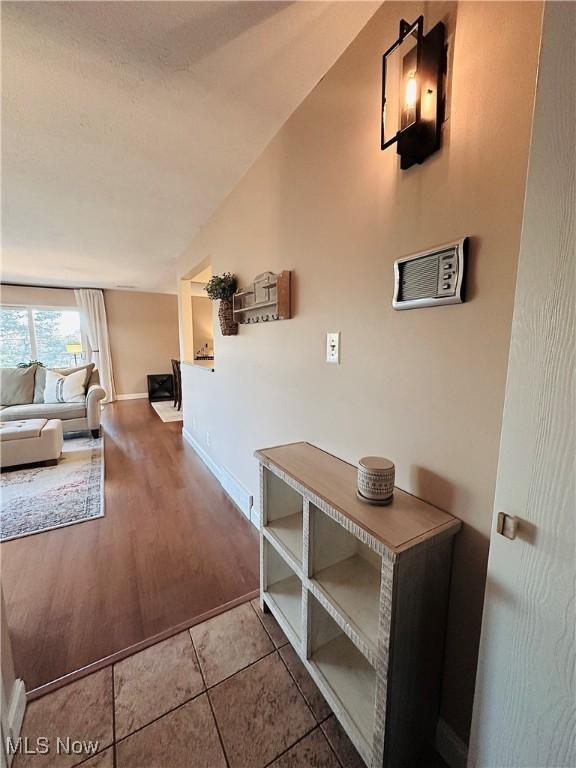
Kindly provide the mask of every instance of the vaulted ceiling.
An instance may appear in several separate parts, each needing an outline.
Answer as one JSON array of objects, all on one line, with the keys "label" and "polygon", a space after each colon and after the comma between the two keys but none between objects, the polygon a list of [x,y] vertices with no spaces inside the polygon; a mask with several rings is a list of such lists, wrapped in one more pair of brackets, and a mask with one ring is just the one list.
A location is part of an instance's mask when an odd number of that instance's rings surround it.
[{"label": "vaulted ceiling", "polygon": [[129,286],[142,290],[175,291],[175,260],[289,116],[357,34],[380,4],[375,2],[106,2],[2,2],[2,89],[3,281],[45,285],[114,287]]}]

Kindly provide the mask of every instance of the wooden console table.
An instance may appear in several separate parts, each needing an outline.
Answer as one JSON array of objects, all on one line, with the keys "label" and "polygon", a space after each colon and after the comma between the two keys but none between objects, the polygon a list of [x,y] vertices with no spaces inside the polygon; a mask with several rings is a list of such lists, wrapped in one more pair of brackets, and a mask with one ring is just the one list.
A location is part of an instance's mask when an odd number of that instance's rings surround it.
[{"label": "wooden console table", "polygon": [[389,507],[370,507],[356,497],[357,468],[307,443],[296,443],[257,451],[261,480],[261,607],[271,611],[369,768],[412,768],[425,745],[433,743],[437,719],[453,537],[462,525],[456,518],[397,488]]}]

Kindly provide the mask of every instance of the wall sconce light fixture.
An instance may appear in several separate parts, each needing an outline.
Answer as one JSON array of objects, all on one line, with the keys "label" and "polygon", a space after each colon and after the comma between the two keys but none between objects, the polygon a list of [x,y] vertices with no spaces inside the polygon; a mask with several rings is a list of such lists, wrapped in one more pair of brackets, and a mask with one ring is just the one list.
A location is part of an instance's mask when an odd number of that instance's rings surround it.
[{"label": "wall sconce light fixture", "polygon": [[424,17],[420,16],[411,24],[401,19],[398,38],[383,56],[382,73],[382,102],[381,147],[382,151],[396,142],[402,170],[407,169],[416,163],[420,164],[441,146],[441,129],[444,112],[444,77],[446,69],[445,26],[440,21],[428,34],[424,35]]}]

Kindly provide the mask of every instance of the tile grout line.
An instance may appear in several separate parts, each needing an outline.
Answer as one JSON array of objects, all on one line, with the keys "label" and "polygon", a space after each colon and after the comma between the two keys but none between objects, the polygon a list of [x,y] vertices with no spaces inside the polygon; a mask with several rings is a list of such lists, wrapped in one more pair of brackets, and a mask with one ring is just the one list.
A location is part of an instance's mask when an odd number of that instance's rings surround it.
[{"label": "tile grout line", "polygon": [[[296,687],[311,714],[315,724],[313,728],[306,733],[285,750],[274,757],[264,768],[268,768],[270,765],[312,733],[318,729],[327,743],[330,750],[335,757],[338,764],[342,767],[342,764],[321,728],[320,725],[326,721],[331,715],[321,720],[317,718],[305,695],[280,652],[281,648],[288,646],[293,647],[288,640],[283,645],[275,648],[276,651],[283,665]],[[257,611],[250,600],[251,606],[265,631],[270,638],[271,642],[275,645],[274,641],[270,633],[267,629]]]},{"label": "tile grout line", "polygon": [[322,728],[322,724],[326,723],[331,716],[334,716],[338,725],[339,725],[338,720],[332,712],[332,715],[326,718],[319,724],[319,728],[325,739],[331,751],[335,757],[338,764],[342,768],[346,768],[346,767],[337,752],[335,748],[330,741]]},{"label": "tile grout line", "polygon": [[[115,681],[114,668],[117,664],[111,664],[112,712],[112,743],[95,754],[103,754],[107,749],[112,748],[113,767],[117,768],[117,745],[122,742],[203,695],[206,694],[226,763],[228,768],[230,765],[218,723],[209,693],[210,691],[244,671],[276,653],[279,657],[290,678],[294,683],[314,721],[314,726],[288,747],[277,755],[267,764],[265,768],[295,746],[315,730],[319,729],[337,759],[338,763],[342,765],[341,761],[320,727],[331,716],[329,715],[322,720],[318,719],[294,676],[280,653],[281,648],[288,646],[292,647],[288,640],[283,646],[276,647],[272,637],[261,620],[255,608],[251,606],[258,618],[260,624],[269,638],[273,646],[272,650],[228,676],[209,686],[207,685],[200,659],[193,641],[191,628],[184,630],[188,635],[203,683],[203,690],[175,706],[121,738],[117,740],[115,701]],[[79,767],[94,756],[90,756],[75,765]]]},{"label": "tile grout line", "polygon": [[218,723],[211,699],[208,691],[206,691],[206,695],[208,702],[214,721],[218,738],[220,743],[227,768],[230,768],[230,765],[224,743],[223,738],[220,731],[220,727]]},{"label": "tile grout line", "polygon": [[[275,758],[273,760],[277,759],[288,751],[316,729],[318,729],[322,735],[340,767],[345,768],[338,755],[321,727],[331,716],[335,716],[330,708],[330,714],[321,720],[317,718],[304,693],[300,687],[295,677],[288,666],[281,653],[277,653],[302,696],[310,711],[316,723],[315,728],[307,734],[302,737],[290,747]],[[268,768],[269,764],[264,768]],[[290,643],[287,644],[292,647]]]},{"label": "tile grout line", "polygon": [[112,741],[109,745],[105,746],[101,749],[98,749],[94,754],[90,755],[78,763],[76,763],[70,768],[80,768],[93,758],[97,756],[101,756],[107,749],[112,749],[113,768],[116,768],[116,751],[115,747],[116,743],[115,734],[115,702],[114,679],[114,674],[113,665],[111,665],[112,707]]},{"label": "tile grout line", "polygon": [[[281,660],[305,701],[316,723],[315,729],[308,733],[312,733],[317,727],[326,742],[331,752],[334,756],[339,766],[346,768],[321,727],[331,716],[335,716],[331,709],[331,714],[320,720],[316,716],[299,685],[279,650],[289,645],[292,649],[293,647],[288,639],[285,644],[276,648],[276,650]],[[254,607],[251,600],[249,602],[261,624],[275,646],[273,638],[262,620],[258,612]],[[272,762],[276,760],[305,738],[310,734],[306,734],[286,750],[274,758]],[[265,768],[271,765],[269,762]]]},{"label": "tile grout line", "polygon": [[[315,714],[299,684],[286,663],[280,652],[281,648],[288,646],[293,647],[287,638],[283,645],[277,647],[271,635],[251,601],[248,601],[252,609],[256,615],[262,627],[272,643],[274,650],[251,663],[221,681],[206,689],[207,694],[214,688],[229,679],[276,652],[280,660],[300,694],[314,721],[314,727],[308,731],[295,742],[285,750],[276,755],[264,768],[268,768],[271,764],[295,746],[315,730],[318,729],[327,743],[330,750],[336,758],[338,764],[343,766],[335,751],[320,727],[333,713],[320,720]],[[208,697],[212,710],[212,704],[209,694]],[[199,656],[198,658],[199,666],[201,666]],[[217,729],[220,737],[219,728],[217,724]],[[213,711],[214,718],[217,723],[216,717]],[[191,637],[191,627],[189,631]]]},{"label": "tile grout line", "polygon": [[345,768],[344,764],[340,759],[338,755],[320,725],[327,721],[331,715],[320,722],[316,721],[314,727],[309,730],[305,733],[291,745],[274,757],[272,760],[265,764],[264,768],[270,768],[273,764],[276,761],[317,730],[318,730],[323,737],[331,752],[334,756],[338,765]]},{"label": "tile grout line", "polygon": [[[190,628],[186,630],[194,653],[204,688],[198,693],[175,706],[120,739],[116,735],[115,686],[114,664],[110,664],[111,674],[112,702],[112,743],[95,753],[101,755],[108,749],[112,749],[113,767],[117,768],[117,745],[205,694],[206,694],[227,767],[230,768],[228,757],[209,693],[215,688],[272,655],[277,654],[304,701],[314,720],[314,726],[293,743],[273,758],[264,768],[268,768],[272,763],[298,744],[305,738],[317,729],[321,732],[331,751],[335,756],[339,765],[343,764],[320,726],[327,721],[331,715],[321,720],[316,717],[297,681],[280,653],[281,648],[292,644],[288,642],[279,648],[275,647],[269,652],[228,676],[210,686],[207,686],[200,659],[195,647]],[[76,765],[79,768],[94,756],[90,756]],[[272,638],[258,617],[260,622],[274,646]]]},{"label": "tile grout line", "polygon": [[[297,651],[293,647],[288,639],[283,645],[276,648],[281,660],[304,700],[318,726],[327,720],[330,715],[321,720],[317,717],[309,703],[295,676],[291,671],[283,657],[280,651],[288,645],[293,649],[298,657]],[[270,634],[262,621],[257,611],[250,600],[250,604],[271,640],[274,645],[274,642]],[[331,714],[333,714],[331,708],[330,710]],[[324,697],[321,698],[325,701]]]},{"label": "tile grout line", "polygon": [[260,661],[278,652],[276,648],[274,650],[266,654],[259,659],[253,662],[218,682],[183,701],[141,726],[115,742],[117,744],[123,741],[166,716],[166,715],[171,714],[183,706],[193,701],[203,694],[207,693],[223,683],[229,680],[241,672],[256,664]]},{"label": "tile grout line", "polygon": [[262,660],[271,656],[275,653],[278,653],[278,649],[273,648],[273,650],[265,654],[256,660],[251,662],[245,666],[241,668],[219,681],[206,688],[207,691],[212,690],[216,687],[226,682],[232,678],[236,675],[250,668]]},{"label": "tile grout line", "polygon": [[189,628],[188,633],[190,640],[198,665],[204,686],[209,707],[211,711],[220,744],[227,768],[230,768],[228,757],[220,730],[219,724],[217,720],[204,675],[199,655],[195,646],[191,631]]},{"label": "tile grout line", "polygon": [[[256,615],[260,624],[269,638],[273,646],[272,650],[221,680],[209,686],[207,686],[200,658],[197,652],[192,636],[192,628],[184,630],[188,635],[203,683],[203,690],[175,706],[121,738],[117,740],[115,702],[115,683],[114,668],[117,664],[111,664],[112,712],[112,743],[101,750],[96,754],[102,754],[107,748],[112,748],[113,766],[117,768],[117,745],[174,712],[202,695],[206,694],[227,767],[230,766],[220,729],[209,693],[215,688],[272,655],[277,654],[302,698],[314,721],[314,726],[293,743],[266,764],[265,768],[295,746],[315,730],[319,729],[337,759],[338,763],[342,764],[329,741],[320,727],[331,715],[322,720],[318,719],[294,676],[280,653],[281,648],[292,645],[288,641],[278,648],[253,605],[250,606]],[[80,766],[91,757],[75,765]]]},{"label": "tile grout line", "polygon": [[[248,601],[250,605],[257,617],[261,625],[271,641],[274,646],[276,650],[278,650],[288,644],[291,642],[286,638],[286,642],[279,646],[277,646],[273,639],[271,634],[265,625],[256,608],[252,605],[252,601]],[[282,631],[280,626],[278,625],[279,629]]]},{"label": "tile grout line", "polygon": [[310,712],[315,723],[315,727],[320,727],[320,721],[316,716],[304,693],[300,687],[297,681],[294,676],[291,672],[286,663],[279,653],[280,658],[286,669],[289,675],[293,681],[296,687],[303,699]]},{"label": "tile grout line", "polygon": [[[201,691],[158,716],[128,734],[120,739],[114,741],[114,747],[129,738],[174,712],[205,694],[207,695],[216,725],[217,730],[223,749],[227,765],[229,765],[227,756],[221,736],[219,726],[214,712],[212,708],[212,703],[208,694],[217,687],[265,659],[275,654],[277,654],[292,680],[293,678],[280,655],[279,650],[275,648],[270,652],[220,681],[210,686],[206,686],[204,677],[191,635],[190,640],[198,661],[199,668],[205,688]],[[294,682],[307,707],[311,712],[314,722],[314,726],[295,743],[295,744],[315,729],[320,727],[320,724],[314,715],[296,682]],[[329,718],[325,718],[322,723]]]},{"label": "tile grout line", "polygon": [[[297,681],[295,675],[291,671],[286,662],[282,656],[282,654],[278,651],[280,658],[286,669],[289,675],[293,681],[305,702],[315,721],[317,726],[326,719],[320,721],[313,710],[304,692]],[[321,698],[325,701],[324,697]],[[327,706],[329,706],[327,703],[326,701]]]},{"label": "tile grout line", "polygon": [[167,710],[167,711],[151,720],[145,724],[132,731],[115,742],[115,746],[130,738],[134,735],[140,732],[149,726],[153,725],[166,716],[174,713],[179,709],[197,699],[208,692],[203,690],[198,693],[175,706]]},{"label": "tile grout line", "polygon": [[288,752],[319,728],[319,727],[316,721],[313,727],[307,731],[292,744],[278,754],[270,761],[264,765],[264,768],[269,768],[276,761]]},{"label": "tile grout line", "polygon": [[[219,736],[220,736],[220,730],[218,724],[217,719],[212,707],[212,703],[210,699],[209,692],[218,686],[256,664],[260,661],[273,655],[277,654],[283,666],[286,670],[291,680],[292,680],[310,713],[314,722],[314,726],[307,731],[292,744],[272,758],[272,760],[265,764],[264,768],[268,768],[269,766],[315,730],[320,728],[318,720],[315,716],[299,686],[282,658],[278,648],[274,647],[274,650],[246,666],[219,682],[206,689],[207,696],[211,707]],[[225,757],[228,765],[227,755],[224,749]],[[328,744],[328,742],[322,731],[321,732]],[[270,636],[271,643],[275,644]],[[222,746],[224,750],[223,742]]]},{"label": "tile grout line", "polygon": [[[260,661],[278,652],[278,648],[274,647],[270,651],[224,678],[209,686],[206,685],[199,657],[198,656],[191,635],[191,628],[183,630],[188,635],[198,663],[198,667],[203,681],[204,689],[167,710],[163,713],[118,739],[116,738],[115,723],[115,712],[113,708],[113,742],[98,753],[102,752],[110,746],[121,742],[150,725],[156,722],[166,715],[172,713],[181,707],[225,682],[229,680],[236,675],[256,664]],[[115,664],[111,664],[112,674]],[[165,640],[161,640],[157,644],[165,642]],[[132,656],[138,655],[139,651]],[[150,649],[156,646],[149,646]],[[102,668],[107,670],[107,667]],[[142,650],[149,650],[147,648]],[[75,765],[82,765],[80,763]],[[71,767],[76,768],[76,766]]]},{"label": "tile grout line", "polygon": [[205,686],[204,677],[201,668],[200,662],[195,650],[190,633],[190,630],[184,630],[188,635],[198,663],[198,667],[201,675],[204,688],[197,693],[174,706],[168,709],[164,712],[156,717],[135,729],[121,738],[114,741],[114,745],[118,744],[122,742],[151,725],[157,722],[166,716],[173,713],[182,707],[197,699],[202,695],[208,692],[208,690]]},{"label": "tile grout line", "polygon": [[[313,727],[306,732],[292,744],[269,761],[263,768],[268,768],[275,761],[295,746],[314,731],[318,729],[326,741],[331,751],[334,755],[339,765],[343,765],[335,751],[321,728],[321,724],[325,723],[333,714],[332,710],[328,716],[321,720],[316,717],[304,694],[280,653],[280,648],[290,645],[289,641],[279,648],[276,648],[272,651],[218,682],[209,687],[206,687],[207,694],[215,688],[256,664],[262,660],[271,656],[276,653],[297,689],[312,717],[314,721]],[[220,736],[220,731],[216,716],[213,710],[210,696],[207,695],[211,707],[219,736]],[[224,749],[225,756],[228,764],[227,756]],[[223,750],[224,745],[222,741]]]}]

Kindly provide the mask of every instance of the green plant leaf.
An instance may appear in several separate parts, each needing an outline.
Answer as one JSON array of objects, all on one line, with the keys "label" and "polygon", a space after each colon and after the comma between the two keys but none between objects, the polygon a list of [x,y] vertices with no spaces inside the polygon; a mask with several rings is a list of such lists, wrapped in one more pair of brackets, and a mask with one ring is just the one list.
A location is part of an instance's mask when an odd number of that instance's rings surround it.
[{"label": "green plant leaf", "polygon": [[237,288],[237,280],[234,274],[226,272],[221,275],[214,275],[209,281],[206,286],[206,293],[211,300],[224,300],[232,298]]}]

